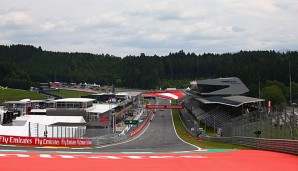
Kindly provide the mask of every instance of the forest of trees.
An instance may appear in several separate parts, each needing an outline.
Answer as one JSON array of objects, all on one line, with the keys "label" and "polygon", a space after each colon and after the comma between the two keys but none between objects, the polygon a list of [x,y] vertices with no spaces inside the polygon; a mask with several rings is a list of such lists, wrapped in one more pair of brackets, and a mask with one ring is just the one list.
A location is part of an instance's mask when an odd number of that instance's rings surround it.
[{"label": "forest of trees", "polygon": [[[109,85],[114,84],[118,87],[149,89],[173,87],[180,88],[185,88],[189,86],[189,81],[199,79],[226,77],[238,77],[247,85],[250,91],[247,95],[254,97],[259,97],[259,83],[262,90],[261,97],[271,98],[270,99],[279,103],[285,102],[289,100],[289,72],[291,72],[292,88],[293,92],[292,95],[293,99],[298,99],[298,52],[294,51],[283,53],[272,51],[242,51],[235,53],[215,54],[211,53],[205,54],[185,53],[183,50],[163,56],[146,56],[143,52],[138,56],[127,56],[122,58],[107,54],[74,53],[56,52],[45,51],[40,47],[36,47],[29,45],[9,45],[11,46],[0,45],[0,86],[7,86],[13,88],[27,89],[41,82],[48,82],[52,81],[82,83],[86,82],[91,83],[96,83],[102,85]],[[289,60],[291,65],[289,68]]]}]

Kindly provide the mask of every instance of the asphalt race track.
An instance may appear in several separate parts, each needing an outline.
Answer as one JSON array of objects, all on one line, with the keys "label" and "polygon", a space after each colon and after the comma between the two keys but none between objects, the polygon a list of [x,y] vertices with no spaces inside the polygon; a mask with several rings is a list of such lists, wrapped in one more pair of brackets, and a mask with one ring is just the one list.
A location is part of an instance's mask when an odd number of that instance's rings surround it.
[{"label": "asphalt race track", "polygon": [[[154,114],[152,120],[142,133],[135,138],[129,142],[126,142],[122,144],[104,147],[105,148],[98,148],[99,151],[104,152],[120,152],[118,151],[125,152],[172,152],[191,151],[198,150],[198,147],[185,143],[180,140],[176,134],[173,124],[172,120],[172,116],[170,110],[157,110],[156,114]],[[164,104],[165,100],[163,100],[160,103]],[[168,99],[167,102],[169,104]]]},{"label": "asphalt race track", "polygon": [[[69,171],[98,170],[140,170],[144,171],[157,170],[167,170],[171,171],[176,170],[193,171],[197,170],[220,171],[229,171],[234,170],[249,171],[253,170],[288,171],[298,171],[298,156],[280,153],[258,150],[205,150],[186,143],[178,138],[174,129],[172,119],[171,112],[168,110],[158,111],[153,116],[152,121],[147,124],[139,134],[129,140],[117,144],[102,146],[91,148],[71,148],[35,147],[6,146],[0,145],[0,165],[1,171],[14,170],[38,170],[43,171],[58,170]],[[169,100],[160,100],[159,104],[168,104]]]}]

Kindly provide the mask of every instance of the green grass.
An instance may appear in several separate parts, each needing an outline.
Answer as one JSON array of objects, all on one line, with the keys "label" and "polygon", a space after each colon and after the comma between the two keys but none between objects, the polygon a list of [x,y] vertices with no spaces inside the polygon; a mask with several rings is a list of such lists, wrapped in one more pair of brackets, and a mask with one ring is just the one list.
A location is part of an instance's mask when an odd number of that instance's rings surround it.
[{"label": "green grass", "polygon": [[[251,149],[251,148],[243,146],[230,144],[214,142],[204,141],[197,141],[197,138],[195,137],[190,137],[189,134],[185,128],[181,121],[177,110],[172,110],[173,118],[176,131],[180,138],[187,142],[197,146],[201,148],[216,149]],[[208,134],[208,130],[207,128],[207,132]],[[211,131],[210,129],[209,131]]]},{"label": "green grass", "polygon": [[52,94],[54,94],[62,97],[63,98],[80,98],[81,96],[85,96],[91,94],[92,94],[94,93],[84,92],[72,90],[63,90],[62,88],[62,90],[50,92]]},{"label": "green grass", "polygon": [[13,89],[7,88],[9,89],[0,90],[0,105],[3,105],[3,102],[8,101],[16,101],[24,99],[39,100],[45,99],[46,95],[41,94],[25,90]]},{"label": "green grass", "polygon": [[[42,94],[29,91],[16,89],[11,89],[10,88],[6,89],[0,90],[0,105],[3,105],[3,102],[8,101],[16,101],[24,99],[39,100],[45,99],[47,95]],[[55,94],[62,97],[63,98],[79,98],[82,96],[84,96],[92,93],[83,92],[68,90],[62,90],[58,91],[54,91],[49,93]]]},{"label": "green grass", "polygon": [[218,135],[214,132],[214,128],[210,126],[206,125],[205,127],[205,124],[201,122],[201,123],[200,127],[204,129],[207,135],[211,136],[215,136]]}]

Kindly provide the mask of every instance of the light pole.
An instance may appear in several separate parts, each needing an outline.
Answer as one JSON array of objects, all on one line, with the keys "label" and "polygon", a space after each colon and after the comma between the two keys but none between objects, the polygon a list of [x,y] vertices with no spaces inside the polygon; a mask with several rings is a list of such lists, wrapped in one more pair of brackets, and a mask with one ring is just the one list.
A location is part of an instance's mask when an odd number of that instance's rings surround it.
[{"label": "light pole", "polygon": [[290,114],[290,122],[291,134],[291,138],[294,139],[294,116],[295,118],[294,104],[292,98],[292,87],[291,74],[291,70],[290,55],[289,58],[289,81],[290,97],[290,102],[291,106],[293,109],[292,117]]},{"label": "light pole", "polygon": [[215,133],[215,115],[213,116],[214,118],[213,117],[214,120],[214,135]]},{"label": "light pole", "polygon": [[113,132],[114,134],[115,132],[115,113],[110,114],[112,115],[112,123],[113,125],[112,124]]},{"label": "light pole", "polygon": [[204,126],[205,130],[205,135],[206,133],[206,119],[204,119],[205,125],[204,124],[205,128]]}]

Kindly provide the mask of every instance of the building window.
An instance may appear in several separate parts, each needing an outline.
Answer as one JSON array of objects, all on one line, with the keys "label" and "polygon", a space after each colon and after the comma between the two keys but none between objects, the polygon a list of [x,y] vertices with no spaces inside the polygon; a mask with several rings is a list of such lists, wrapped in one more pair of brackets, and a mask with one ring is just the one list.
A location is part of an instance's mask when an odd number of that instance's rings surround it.
[{"label": "building window", "polygon": [[74,108],[81,108],[82,105],[80,104],[82,103],[74,102]]},{"label": "building window", "polygon": [[99,119],[98,114],[94,113],[89,113],[88,117],[89,116],[88,118],[90,122],[97,122]]},{"label": "building window", "polygon": [[68,102],[67,104],[67,108],[74,108],[74,104],[72,102]]}]

